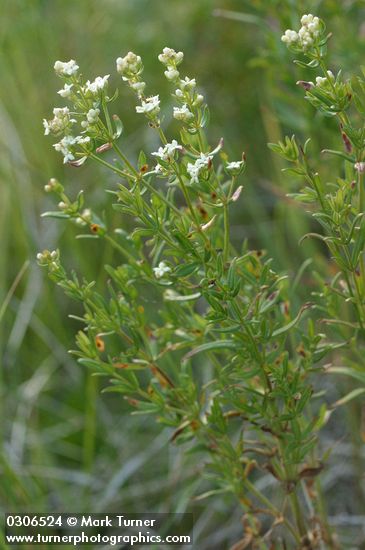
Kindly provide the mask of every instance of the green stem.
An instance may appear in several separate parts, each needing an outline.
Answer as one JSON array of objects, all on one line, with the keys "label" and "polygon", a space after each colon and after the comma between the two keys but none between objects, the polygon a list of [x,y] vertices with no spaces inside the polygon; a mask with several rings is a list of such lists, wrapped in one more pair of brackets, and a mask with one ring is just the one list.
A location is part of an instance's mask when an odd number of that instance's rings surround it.
[{"label": "green stem", "polygon": [[223,209],[224,221],[224,237],[223,258],[224,262],[227,262],[229,254],[230,238],[229,212],[229,202],[231,198],[233,191],[236,177],[232,177],[228,193],[224,201]]},{"label": "green stem", "polygon": [[168,142],[166,137],[161,127],[159,127],[158,130],[161,141],[165,146]]},{"label": "green stem", "polygon": [[118,174],[119,176],[120,174],[123,178],[127,178],[128,176],[129,175],[125,172],[117,168],[111,164],[105,161],[93,153],[89,153],[90,157],[97,161],[99,163]]},{"label": "green stem", "polygon": [[[362,177],[362,173],[358,169],[357,176],[357,184],[359,195],[359,212],[364,214],[365,208],[365,194],[364,183]],[[362,250],[360,260],[360,270],[362,283],[362,287],[361,289],[363,294],[365,287],[365,272],[364,257],[364,253]]]},{"label": "green stem", "polygon": [[83,443],[83,462],[85,471],[90,471],[92,468],[94,458],[95,444],[96,420],[96,404],[98,389],[97,378],[88,374],[86,390],[85,409],[84,434]]},{"label": "green stem", "polygon": [[[282,516],[281,512],[253,485],[248,479],[245,479],[244,483],[251,493],[267,507],[277,518],[281,518]],[[295,528],[288,519],[282,517],[284,524],[285,524],[295,540],[298,544],[300,541],[300,537],[297,533]]]},{"label": "green stem", "polygon": [[205,149],[203,141],[202,132],[200,128],[199,128],[197,133],[199,146],[201,152],[204,152]]},{"label": "green stem", "polygon": [[203,231],[201,227],[195,211],[192,203],[190,198],[188,190],[178,170],[178,168],[175,173],[176,173],[188,207],[189,209],[195,224],[197,230],[202,237],[208,247],[210,248],[210,242],[208,238]]},{"label": "green stem", "polygon": [[120,149],[114,141],[112,144],[113,148],[121,159],[122,159],[123,163],[127,166],[134,176],[139,177],[139,173],[137,169],[132,165],[128,159]]},{"label": "green stem", "polygon": [[301,536],[305,536],[307,532],[302,515],[302,514],[299,503],[298,496],[295,489],[294,490],[290,495],[290,499],[292,504],[292,507],[297,525],[299,532]]},{"label": "green stem", "polygon": [[110,235],[106,234],[105,233],[104,237],[111,245],[111,246],[117,250],[123,255],[132,263],[136,264],[136,259],[129,252],[113,239]]}]

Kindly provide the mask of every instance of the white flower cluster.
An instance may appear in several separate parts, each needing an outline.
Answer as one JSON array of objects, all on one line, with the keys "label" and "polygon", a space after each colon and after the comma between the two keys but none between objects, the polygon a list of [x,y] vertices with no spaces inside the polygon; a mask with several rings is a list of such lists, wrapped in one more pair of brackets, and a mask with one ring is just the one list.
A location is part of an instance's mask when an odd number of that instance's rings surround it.
[{"label": "white flower cluster", "polygon": [[138,97],[142,97],[147,83],[143,82],[140,76],[143,71],[143,66],[142,62],[141,57],[137,55],[132,52],[128,52],[128,53],[124,58],[120,57],[116,59],[117,72],[121,75],[123,80],[128,82],[129,86],[137,93]]},{"label": "white flower cluster", "polygon": [[183,52],[177,52],[171,48],[165,47],[162,53],[158,57],[159,61],[167,67],[164,73],[167,79],[172,81],[176,80],[179,76],[179,72],[176,67],[182,62],[184,56]]},{"label": "white flower cluster", "polygon": [[81,124],[82,127],[87,129],[90,126],[97,124],[99,118],[100,110],[101,109],[95,108],[97,109],[91,108],[86,114],[86,120],[82,121]]},{"label": "white flower cluster", "polygon": [[45,250],[42,252],[37,253],[36,258],[39,264],[43,266],[47,265],[51,268],[56,269],[60,266],[59,262],[60,258],[59,257],[59,251],[54,250],[54,251]]},{"label": "white flower cluster", "polygon": [[320,86],[318,87],[325,85],[330,80],[332,80],[332,82],[335,78],[332,72],[333,71],[328,70],[327,73],[327,77],[325,77],[317,76],[315,80],[316,80],[316,86]]},{"label": "white flower cluster", "polygon": [[171,140],[173,141],[171,143],[167,143],[164,147],[159,147],[158,151],[156,152],[150,153],[154,156],[156,156],[159,158],[164,161],[169,161],[174,158],[174,155],[175,151],[183,149],[182,148],[182,146],[178,144],[179,143],[175,140]]},{"label": "white flower cluster", "polygon": [[196,92],[196,80],[186,77],[183,79],[180,78],[180,74],[176,67],[182,62],[184,56],[182,52],[177,52],[171,48],[165,47],[162,52],[158,57],[159,61],[166,66],[165,76],[171,81],[178,85],[174,95],[180,105],[173,108],[173,117],[178,120],[188,123],[194,119],[194,115],[193,108],[201,105],[204,101],[204,97]]},{"label": "white flower cluster", "polygon": [[174,107],[173,110],[173,116],[175,119],[187,122],[193,118],[194,116],[193,114],[188,107],[186,103],[185,103],[180,107]]},{"label": "white flower cluster", "polygon": [[[84,83],[78,73],[79,67],[74,59],[67,62],[56,61],[54,68],[57,75],[66,81],[58,93],[61,97],[69,100],[73,106],[71,110],[67,107],[53,109],[53,120],[43,120],[44,131],[45,135],[52,134],[60,136],[59,141],[52,146],[62,154],[64,163],[75,161],[78,166],[86,160],[90,152],[90,144],[95,145],[90,139],[95,138],[105,141],[109,140],[109,132],[102,121],[100,125],[100,106],[103,99],[103,95],[107,89],[110,75],[98,76],[92,81],[88,80]],[[78,121],[81,127],[79,133],[74,127]]]},{"label": "white flower cluster", "polygon": [[139,113],[145,114],[151,118],[155,118],[160,111],[160,102],[159,95],[155,95],[157,96],[152,96],[145,99],[142,99],[141,104],[140,106],[136,106],[136,112]]},{"label": "white flower cluster", "polygon": [[229,170],[233,170],[240,169],[242,167],[243,163],[243,161],[232,161],[227,164],[226,167]]},{"label": "white flower cluster", "polygon": [[70,77],[76,75],[78,71],[79,67],[76,62],[76,61],[71,59],[70,61],[66,62],[56,61],[54,65],[54,69],[57,75],[59,76]]},{"label": "white flower cluster", "polygon": [[71,96],[72,92],[73,84],[69,84],[65,83],[63,89],[62,89],[57,92],[60,96],[64,98],[68,98]]},{"label": "white flower cluster", "polygon": [[191,183],[199,183],[199,176],[203,170],[209,167],[213,158],[213,155],[208,155],[201,153],[199,157],[194,164],[188,163],[187,167],[187,171],[191,178]]},{"label": "white flower cluster", "polygon": [[297,45],[301,48],[306,49],[310,48],[321,33],[321,22],[319,18],[310,14],[304,14],[301,19],[301,29],[297,32],[290,29],[286,30],[284,34],[281,38],[282,42],[283,42],[289,46],[293,45]]},{"label": "white flower cluster", "polygon": [[232,161],[226,164],[225,169],[227,173],[233,176],[239,175],[242,171],[245,165],[245,160],[240,160],[242,161]]},{"label": "white flower cluster", "polygon": [[87,81],[84,89],[85,93],[89,93],[92,95],[98,95],[100,91],[101,92],[105,90],[108,84],[108,80],[110,76],[111,75],[106,75],[103,77],[98,76],[93,82]]},{"label": "white flower cluster", "polygon": [[70,112],[67,106],[63,108],[53,108],[54,119],[48,121],[45,119],[43,119],[44,133],[45,135],[49,135],[51,133],[57,135],[65,130],[72,124],[76,122],[76,120],[70,117]]},{"label": "white flower cluster", "polygon": [[130,51],[125,57],[121,57],[117,58],[116,62],[117,68],[117,72],[124,78],[122,79],[128,81],[131,76],[136,76],[142,72],[143,68],[141,57]]},{"label": "white flower cluster", "polygon": [[100,111],[100,109],[90,109],[87,114],[87,121],[91,124],[95,124],[97,121],[99,117]]},{"label": "white flower cluster", "polygon": [[47,184],[44,187],[45,192],[49,193],[53,191],[56,191],[60,184],[59,183],[55,178],[51,178]]},{"label": "white flower cluster", "polygon": [[154,274],[157,279],[159,279],[165,276],[165,274],[171,271],[171,268],[166,265],[163,261],[159,263],[158,267],[153,268]]},{"label": "white flower cluster", "polygon": [[193,111],[192,113],[191,108],[199,106],[203,103],[204,99],[203,95],[196,93],[196,80],[186,77],[179,81],[179,88],[176,89],[175,94],[176,98],[180,101],[183,102],[181,107],[174,107],[173,112],[173,116],[177,119],[185,122],[189,122],[194,116]]},{"label": "white flower cluster", "polygon": [[86,136],[79,136],[65,135],[63,139],[59,142],[53,145],[56,151],[62,153],[64,156],[64,161],[63,159],[64,164],[71,161],[75,160],[75,155],[74,149],[75,145],[82,145],[86,144],[90,142],[90,137]]},{"label": "white flower cluster", "polygon": [[117,72],[121,75],[123,80],[128,82],[129,85],[137,95],[141,102],[141,105],[136,106],[136,112],[139,113],[144,114],[155,124],[159,125],[159,121],[157,117],[160,111],[160,100],[158,95],[147,97],[144,96],[144,91],[147,84],[140,78],[143,71],[143,66],[141,57],[129,51],[125,57],[120,57],[116,60]]}]

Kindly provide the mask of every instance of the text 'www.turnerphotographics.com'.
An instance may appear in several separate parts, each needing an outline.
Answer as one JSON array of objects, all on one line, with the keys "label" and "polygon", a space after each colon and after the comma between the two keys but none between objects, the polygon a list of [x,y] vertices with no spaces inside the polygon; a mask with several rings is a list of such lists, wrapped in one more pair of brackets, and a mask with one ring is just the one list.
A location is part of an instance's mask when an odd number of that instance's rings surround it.
[{"label": "text 'www.turnerphotographics.com'", "polygon": [[5,514],[5,537],[8,545],[72,545],[76,547],[84,545],[127,545],[131,548],[135,545],[145,545],[158,544],[191,546],[193,541],[192,533],[193,529],[193,514],[110,514],[89,514]]}]

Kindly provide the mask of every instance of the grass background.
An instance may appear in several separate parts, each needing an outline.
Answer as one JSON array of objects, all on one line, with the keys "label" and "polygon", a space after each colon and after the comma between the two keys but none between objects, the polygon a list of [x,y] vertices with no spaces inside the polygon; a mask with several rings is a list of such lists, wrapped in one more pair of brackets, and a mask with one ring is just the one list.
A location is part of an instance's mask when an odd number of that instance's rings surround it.
[{"label": "grass background", "polygon": [[[181,450],[167,445],[169,434],[148,418],[130,416],[122,398],[110,394],[100,395],[97,383],[69,355],[77,325],[66,317],[76,306],[48,281],[33,260],[38,250],[60,247],[67,264],[102,284],[105,277],[101,264],[111,261],[112,250],[100,251],[94,243],[80,246],[71,227],[53,220],[41,220],[40,213],[53,205],[42,189],[49,177],[58,177],[73,194],[84,188],[89,204],[98,204],[101,213],[109,200],[103,189],[113,187],[113,177],[92,165],[77,169],[63,166],[60,155],[53,150],[50,140],[44,136],[41,122],[61,100],[56,94],[60,84],[52,69],[55,60],[75,58],[88,78],[111,73],[111,86],[119,86],[121,94],[115,108],[125,127],[123,146],[133,158],[142,146],[153,149],[155,136],[134,113],[134,98],[115,72],[115,58],[132,49],[144,58],[145,78],[152,93],[160,92],[166,115],[164,123],[169,134],[171,99],[157,56],[165,45],[185,52],[183,71],[196,78],[211,108],[210,136],[212,145],[223,135],[232,160],[246,152],[248,163],[244,194],[234,216],[234,236],[238,242],[247,237],[252,247],[265,248],[274,259],[276,268],[294,274],[305,258],[312,255],[322,270],[327,268],[322,249],[309,242],[299,248],[298,239],[312,226],[308,215],[284,196],[294,183],[280,172],[281,162],[268,151],[266,142],[279,140],[285,133],[294,133],[302,140],[312,136],[312,149],[318,157],[322,147],[339,147],[336,124],[332,119],[321,120],[303,99],[303,90],[295,86],[296,80],[314,78],[292,64],[292,57],[280,42],[281,30],[296,26],[301,13],[313,12],[325,19],[334,36],[330,44],[332,69],[359,70],[365,51],[364,1],[241,0],[39,0],[0,0],[0,58],[1,76],[0,99],[0,225],[1,243],[0,266],[0,506],[3,511],[45,512],[58,511],[194,511],[196,515],[195,539],[197,549],[226,548],[240,536],[240,512],[230,500],[192,502],[192,495],[199,491],[201,465],[181,456]],[[330,176],[337,162],[326,160],[321,169]]]}]

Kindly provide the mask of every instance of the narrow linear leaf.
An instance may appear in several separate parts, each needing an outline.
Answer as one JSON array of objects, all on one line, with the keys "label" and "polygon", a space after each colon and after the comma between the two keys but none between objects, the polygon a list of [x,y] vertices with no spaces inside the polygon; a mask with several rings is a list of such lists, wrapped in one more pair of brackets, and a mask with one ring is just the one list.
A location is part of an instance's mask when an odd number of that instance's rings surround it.
[{"label": "narrow linear leaf", "polygon": [[309,308],[313,306],[314,305],[310,303],[306,303],[300,310],[296,317],[289,323],[283,327],[280,328],[276,330],[272,333],[272,336],[275,337],[288,331],[298,323],[304,311]]},{"label": "narrow linear leaf", "polygon": [[232,340],[217,340],[219,341],[205,343],[193,349],[183,357],[183,361],[185,361],[201,352],[217,350],[218,349],[237,349],[237,343]]},{"label": "narrow linear leaf", "polygon": [[352,391],[342,398],[333,403],[329,408],[334,409],[347,403],[356,398],[360,395],[365,393],[365,388],[357,388]]}]

